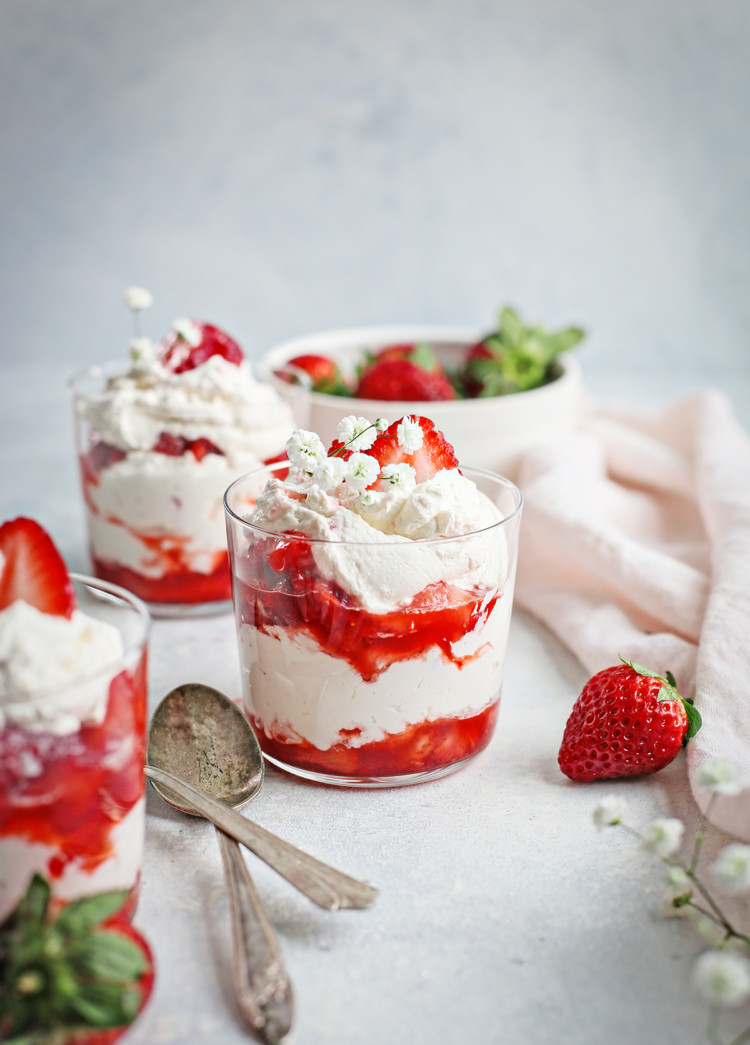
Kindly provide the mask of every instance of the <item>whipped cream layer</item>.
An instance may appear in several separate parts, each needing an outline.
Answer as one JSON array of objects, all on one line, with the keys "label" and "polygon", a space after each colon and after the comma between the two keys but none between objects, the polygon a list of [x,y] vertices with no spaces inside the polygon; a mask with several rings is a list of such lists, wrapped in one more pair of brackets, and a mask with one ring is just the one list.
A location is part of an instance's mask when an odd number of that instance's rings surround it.
[{"label": "whipped cream layer", "polygon": [[[66,865],[62,875],[53,881],[54,898],[67,902],[86,896],[111,890],[131,890],[138,884],[143,855],[144,839],[145,798],[136,803],[123,820],[113,826],[110,836],[111,855],[92,870],[85,867],[83,860],[76,860]],[[25,891],[32,876],[37,873],[49,878],[49,865],[58,855],[57,848],[38,842],[29,842],[21,837],[10,835],[0,838],[0,923],[15,908]]]},{"label": "whipped cream layer", "polygon": [[420,657],[394,663],[377,679],[368,683],[344,660],[325,654],[308,634],[279,627],[268,627],[263,631],[244,624],[238,630],[246,707],[269,737],[296,742],[303,740],[324,751],[343,741],[347,747],[359,747],[399,733],[413,725],[445,718],[460,718],[477,714],[499,698],[511,611],[512,593],[508,591],[498,600],[492,612],[451,648],[456,657],[475,657],[458,665],[444,657],[438,648],[431,647]]},{"label": "whipped cream layer", "polygon": [[260,529],[277,533],[298,533],[313,539],[311,546],[316,566],[322,577],[339,585],[371,613],[386,613],[405,605],[428,586],[442,580],[468,589],[501,587],[507,575],[508,550],[502,527],[493,525],[502,519],[496,506],[456,469],[449,469],[407,490],[375,491],[374,498],[348,497],[330,494],[301,474],[291,474],[289,481],[270,480],[247,520]]},{"label": "whipped cream layer", "polygon": [[272,387],[256,380],[247,361],[237,365],[215,354],[195,368],[179,373],[170,372],[155,358],[140,361],[121,374],[111,377],[101,392],[79,400],[77,408],[103,441],[124,451],[150,451],[162,432],[189,440],[207,438],[225,455],[237,473],[250,456],[263,461],[279,452],[294,424],[291,409]]},{"label": "whipped cream layer", "polygon": [[0,613],[0,729],[7,721],[32,732],[44,732],[60,735],[76,732],[82,724],[101,724],[106,714],[112,671],[123,653],[122,639],[118,629],[106,622],[92,618],[76,608],[70,618],[44,613],[21,600],[17,600]]},{"label": "whipped cream layer", "polygon": [[147,577],[159,577],[168,572],[169,564],[155,548],[152,539],[167,541],[171,537],[193,572],[209,574],[216,568],[217,556],[226,555],[226,533],[222,495],[238,470],[251,471],[261,463],[253,454],[236,456],[233,462],[221,455],[208,454],[199,461],[191,452],[180,456],[134,451],[101,472],[97,482],[88,484],[86,491],[89,533],[92,549],[97,558],[126,566]]}]

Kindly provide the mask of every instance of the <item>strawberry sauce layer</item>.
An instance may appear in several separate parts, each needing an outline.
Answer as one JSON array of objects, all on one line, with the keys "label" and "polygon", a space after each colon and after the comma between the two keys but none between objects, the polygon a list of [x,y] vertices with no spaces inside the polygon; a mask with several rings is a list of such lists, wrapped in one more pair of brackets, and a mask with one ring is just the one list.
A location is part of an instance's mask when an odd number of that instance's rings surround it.
[{"label": "strawberry sauce layer", "polygon": [[261,722],[250,716],[264,752],[273,759],[311,772],[356,778],[380,778],[431,772],[470,758],[484,749],[493,735],[499,712],[499,700],[477,715],[465,718],[442,719],[415,725],[402,732],[379,741],[352,748],[343,742],[323,751],[306,742],[290,742],[266,736]]},{"label": "strawberry sauce layer", "polygon": [[116,563],[92,557],[95,572],[98,577],[125,588],[146,602],[155,603],[182,603],[189,604],[222,601],[231,599],[231,582],[227,552],[217,555],[218,564],[212,572],[208,574],[192,571],[175,554],[170,561],[170,569],[161,577],[149,577]]},{"label": "strawberry sauce layer", "polygon": [[[280,627],[311,637],[322,653],[348,662],[367,684],[375,682],[393,663],[421,658],[432,648],[438,649],[447,664],[459,670],[488,650],[486,645],[465,657],[455,653],[452,646],[480,625],[492,614],[500,595],[496,590],[467,592],[444,581],[428,585],[408,606],[386,614],[366,612],[344,589],[318,576],[310,543],[302,536],[289,535],[282,539],[256,542],[246,557],[235,563],[234,593],[237,621],[264,631]],[[265,723],[254,720],[263,750],[281,762],[318,772],[346,776],[387,777],[435,770],[469,757],[486,747],[494,729],[498,711],[497,701],[474,716],[425,721],[380,741],[354,747],[351,743],[360,730],[341,731],[341,742],[323,752],[307,742],[267,736]]]},{"label": "strawberry sauce layer", "polygon": [[114,855],[112,833],[144,795],[144,776],[146,725],[146,657],[134,673],[122,672],[111,680],[106,718],[99,726],[83,725],[77,733],[61,736],[45,733],[30,733],[11,723],[0,731],[0,837],[15,837],[55,849],[45,873],[54,882],[72,864],[89,875]]}]

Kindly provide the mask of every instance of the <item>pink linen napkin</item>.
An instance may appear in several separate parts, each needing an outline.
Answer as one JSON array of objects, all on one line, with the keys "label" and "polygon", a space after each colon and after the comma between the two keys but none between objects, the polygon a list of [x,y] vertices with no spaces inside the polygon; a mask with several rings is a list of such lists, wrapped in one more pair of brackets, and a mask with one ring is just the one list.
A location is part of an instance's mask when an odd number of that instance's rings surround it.
[{"label": "pink linen napkin", "polygon": [[703,727],[688,745],[688,773],[694,796],[704,812],[710,795],[696,781],[702,765],[716,757],[737,765],[745,788],[737,796],[723,796],[712,806],[711,820],[728,832],[750,842],[750,442],[723,394],[712,390],[650,412],[590,402],[578,430],[569,437],[526,453],[518,478],[525,500],[521,530],[516,603],[550,628],[592,673],[618,662],[619,654],[662,674],[671,669],[684,696],[693,698],[703,717]]}]

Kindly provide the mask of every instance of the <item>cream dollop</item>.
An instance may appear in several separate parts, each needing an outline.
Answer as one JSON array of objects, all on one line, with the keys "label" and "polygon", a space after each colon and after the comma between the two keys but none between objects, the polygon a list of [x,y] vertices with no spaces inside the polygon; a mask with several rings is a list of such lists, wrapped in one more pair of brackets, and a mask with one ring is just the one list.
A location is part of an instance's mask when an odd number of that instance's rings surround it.
[{"label": "cream dollop", "polygon": [[191,440],[207,437],[233,463],[238,459],[243,465],[249,454],[261,460],[277,454],[294,423],[291,409],[271,386],[256,380],[246,359],[237,365],[216,354],[195,368],[176,373],[166,370],[153,353],[141,352],[128,370],[110,378],[102,391],[79,400],[78,409],[104,441],[125,451],[152,449],[162,431]]},{"label": "cream dollop", "polygon": [[69,618],[45,613],[18,599],[0,613],[0,728],[8,721],[32,732],[45,732],[61,735],[77,731],[82,724],[100,724],[106,713],[111,677],[124,650],[120,632],[109,623],[92,618],[78,609]]},{"label": "cream dollop", "polygon": [[325,578],[335,581],[371,613],[384,613],[409,603],[414,596],[439,580],[469,589],[478,586],[493,588],[505,574],[507,557],[502,527],[494,526],[502,517],[494,504],[454,468],[405,490],[397,487],[364,497],[346,492],[345,485],[334,491],[326,491],[302,473],[293,471],[286,481],[271,478],[247,520],[265,531],[301,533],[313,539],[312,552],[318,569]]}]

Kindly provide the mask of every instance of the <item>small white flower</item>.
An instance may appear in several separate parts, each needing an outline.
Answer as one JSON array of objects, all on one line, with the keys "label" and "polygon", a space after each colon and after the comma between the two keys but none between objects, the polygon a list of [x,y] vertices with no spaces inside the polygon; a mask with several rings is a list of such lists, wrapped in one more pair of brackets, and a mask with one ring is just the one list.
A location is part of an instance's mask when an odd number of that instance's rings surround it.
[{"label": "small white flower", "polygon": [[202,338],[200,327],[194,322],[187,318],[176,318],[171,325],[171,330],[192,347],[199,345]]},{"label": "small white flower", "polygon": [[308,474],[312,474],[317,466],[327,459],[327,452],[319,436],[315,433],[297,428],[286,442],[286,451],[289,459],[295,467]]},{"label": "small white flower", "polygon": [[374,421],[374,426],[378,433],[385,431],[389,426],[389,422],[383,418],[377,418],[375,422]]},{"label": "small white flower", "polygon": [[135,286],[129,286],[124,293],[124,301],[128,308],[133,312],[139,312],[150,307],[153,303],[153,296],[147,289]]},{"label": "small white flower", "polygon": [[750,890],[750,845],[739,843],[732,843],[724,848],[713,863],[710,869],[713,876],[717,882],[727,893],[740,894]]},{"label": "small white flower", "polygon": [[737,795],[742,789],[742,785],[739,779],[739,771],[735,765],[720,759],[711,759],[701,768],[698,774],[698,783],[703,787],[719,795],[732,796]]},{"label": "small white flower", "polygon": [[413,467],[405,463],[387,465],[383,468],[381,474],[383,481],[404,491],[407,492],[414,488],[416,484],[416,473]]},{"label": "small white flower", "polygon": [[384,492],[375,490],[365,489],[360,495],[359,500],[362,507],[367,508],[377,507],[381,503],[385,496]]},{"label": "small white flower", "polygon": [[711,1004],[724,1007],[736,1007],[742,1005],[750,995],[750,962],[744,957],[734,953],[722,951],[708,951],[699,957],[694,968],[693,983],[702,996]]},{"label": "small white flower", "polygon": [[743,784],[740,778],[740,770],[734,763],[721,759],[713,759],[705,764],[699,775],[699,781],[707,788],[725,796],[733,796],[739,794],[743,789]]},{"label": "small white flower", "polygon": [[326,491],[331,491],[343,483],[347,476],[348,470],[347,462],[342,457],[331,457],[327,456],[324,460],[318,463],[313,473],[313,482]]},{"label": "small white flower", "polygon": [[421,427],[414,417],[404,417],[397,427],[397,437],[399,445],[408,453],[412,453],[420,449],[423,444],[424,438],[424,434]]},{"label": "small white flower", "polygon": [[642,846],[659,857],[669,857],[679,849],[684,831],[684,824],[677,818],[657,818],[644,829],[642,839]]},{"label": "small white flower", "polygon": [[378,433],[373,424],[366,418],[349,415],[339,422],[337,428],[339,439],[351,450],[365,451],[371,447],[377,437]]},{"label": "small white flower", "polygon": [[155,358],[155,348],[153,343],[149,337],[139,337],[131,340],[129,347],[129,353],[133,364],[137,367],[148,368],[153,362]]},{"label": "small white flower", "polygon": [[692,882],[684,869],[679,866],[668,866],[666,871],[662,896],[662,912],[665,918],[683,917],[690,914],[692,909],[684,902],[684,898],[692,896]]},{"label": "small white flower", "polygon": [[614,826],[620,823],[625,810],[625,804],[623,800],[617,796],[611,795],[604,798],[594,810],[593,815],[594,825],[600,830],[607,826]]},{"label": "small white flower", "polygon": [[380,469],[379,461],[366,453],[354,453],[347,462],[348,470],[346,481],[351,488],[360,491],[371,485],[378,477]]}]

